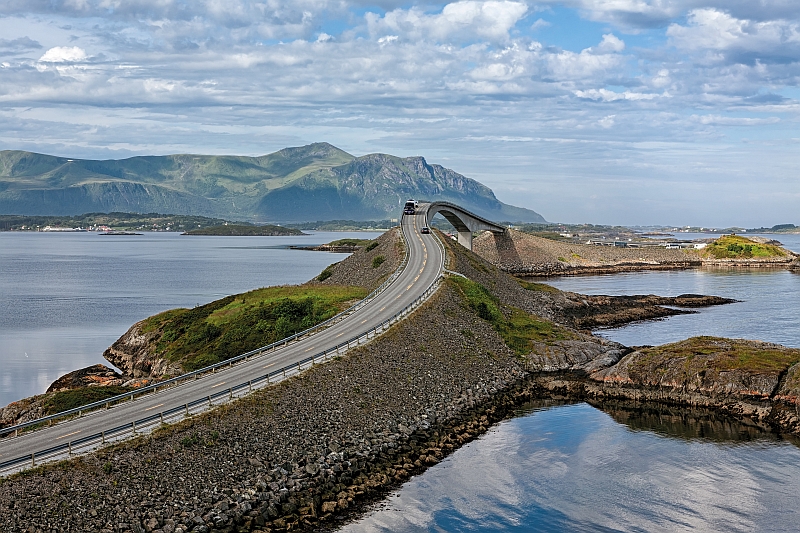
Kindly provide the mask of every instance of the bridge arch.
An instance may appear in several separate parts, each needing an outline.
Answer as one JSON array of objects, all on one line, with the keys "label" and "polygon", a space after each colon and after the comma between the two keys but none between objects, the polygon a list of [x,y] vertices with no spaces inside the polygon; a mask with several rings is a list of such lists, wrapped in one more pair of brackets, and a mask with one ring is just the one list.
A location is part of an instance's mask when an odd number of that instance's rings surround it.
[{"label": "bridge arch", "polygon": [[494,233],[503,233],[507,230],[504,226],[488,220],[456,205],[448,202],[433,202],[419,206],[424,213],[425,217],[426,225],[429,226],[432,219],[438,213],[442,214],[458,232],[458,243],[471,250],[472,244],[473,233],[480,231],[490,231]]}]

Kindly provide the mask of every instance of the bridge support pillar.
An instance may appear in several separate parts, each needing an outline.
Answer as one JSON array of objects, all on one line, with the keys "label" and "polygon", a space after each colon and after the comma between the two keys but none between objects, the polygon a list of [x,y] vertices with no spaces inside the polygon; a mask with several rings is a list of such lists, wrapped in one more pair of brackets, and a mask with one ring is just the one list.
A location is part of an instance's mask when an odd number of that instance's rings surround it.
[{"label": "bridge support pillar", "polygon": [[457,242],[466,248],[472,250],[473,231],[458,231],[458,235]]},{"label": "bridge support pillar", "polygon": [[422,206],[426,217],[426,225],[429,226],[433,218],[436,214],[441,214],[457,231],[457,242],[466,248],[472,251],[473,233],[486,230],[496,233],[504,233],[506,228],[498,224],[471,213],[456,205],[445,202],[433,202]]}]

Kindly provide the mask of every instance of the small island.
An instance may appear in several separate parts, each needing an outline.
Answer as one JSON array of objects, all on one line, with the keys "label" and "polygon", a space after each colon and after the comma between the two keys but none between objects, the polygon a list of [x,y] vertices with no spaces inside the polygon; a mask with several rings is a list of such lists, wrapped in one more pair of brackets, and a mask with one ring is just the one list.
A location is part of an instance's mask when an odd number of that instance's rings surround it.
[{"label": "small island", "polygon": [[307,234],[297,229],[284,227],[275,225],[261,225],[263,226],[249,225],[228,224],[195,229],[182,233],[182,235],[200,235],[223,236],[298,236]]}]

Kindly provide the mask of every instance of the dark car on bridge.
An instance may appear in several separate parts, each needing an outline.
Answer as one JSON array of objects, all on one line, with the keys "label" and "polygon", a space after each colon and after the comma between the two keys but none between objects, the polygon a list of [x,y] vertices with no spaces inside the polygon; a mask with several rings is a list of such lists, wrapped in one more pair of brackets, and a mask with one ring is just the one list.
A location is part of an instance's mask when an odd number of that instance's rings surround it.
[{"label": "dark car on bridge", "polygon": [[424,234],[430,234],[430,228],[426,226],[424,226],[423,228],[422,226],[421,233]]}]

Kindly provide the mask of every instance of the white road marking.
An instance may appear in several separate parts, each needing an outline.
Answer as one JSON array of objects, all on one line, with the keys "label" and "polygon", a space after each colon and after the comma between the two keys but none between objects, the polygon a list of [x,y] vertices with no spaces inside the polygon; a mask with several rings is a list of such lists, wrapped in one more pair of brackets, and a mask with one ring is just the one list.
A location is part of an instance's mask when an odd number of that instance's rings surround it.
[{"label": "white road marking", "polygon": [[79,430],[74,432],[66,434],[56,438],[56,440],[64,438],[69,436],[74,435],[81,432],[81,430]]},{"label": "white road marking", "polygon": [[154,409],[155,409],[164,405],[163,403],[161,404],[160,404],[153,406],[149,408],[144,409],[144,411],[148,411]]}]

